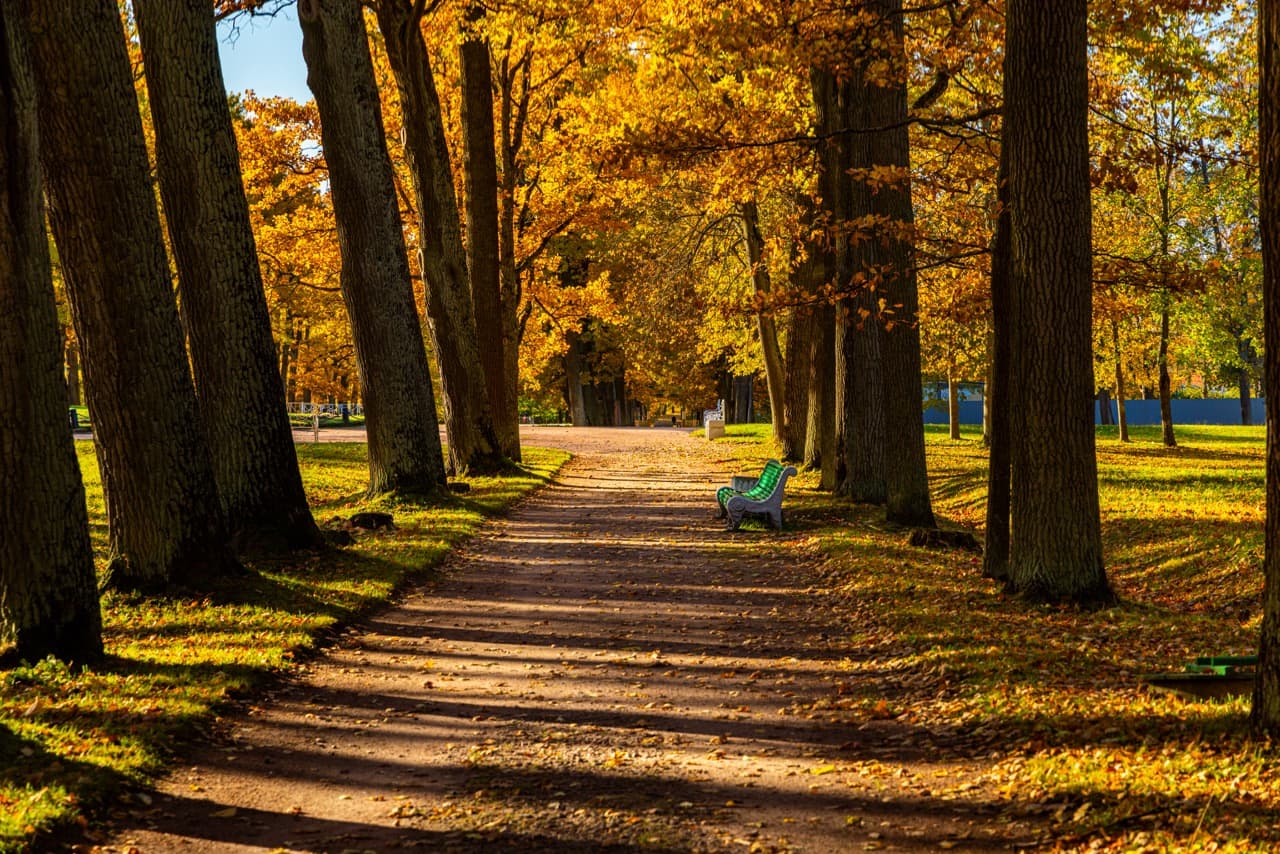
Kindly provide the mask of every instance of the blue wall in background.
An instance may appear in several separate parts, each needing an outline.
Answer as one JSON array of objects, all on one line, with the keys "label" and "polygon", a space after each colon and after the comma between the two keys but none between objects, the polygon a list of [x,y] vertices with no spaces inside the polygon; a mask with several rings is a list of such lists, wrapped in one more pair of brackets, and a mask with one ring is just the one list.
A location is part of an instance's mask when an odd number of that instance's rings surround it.
[{"label": "blue wall in background", "polygon": [[[959,406],[960,424],[974,424],[981,425],[983,420],[983,401],[973,401],[961,400]],[[941,406],[931,405],[924,410],[924,424],[945,424],[950,423],[945,399]]]},{"label": "blue wall in background", "polygon": [[[1173,399],[1171,403],[1174,424],[1240,425],[1240,403],[1238,399]],[[1132,426],[1160,424],[1159,400],[1129,400],[1126,404],[1127,421]],[[982,401],[966,401],[959,403],[961,424],[982,424]],[[948,416],[944,401],[944,406],[930,406],[924,410],[924,424],[948,424]],[[1265,401],[1254,397],[1251,401],[1252,423],[1259,426],[1265,424]],[[1111,401],[1112,423],[1116,423],[1116,403]],[[1100,423],[1097,404],[1095,403],[1095,423]]]},{"label": "blue wall in background", "polygon": [[[1240,399],[1172,399],[1171,404],[1173,424],[1241,425]],[[1160,400],[1128,400],[1126,404],[1127,421],[1131,425],[1160,425]],[[1254,397],[1250,400],[1253,425],[1265,425],[1265,401]],[[1116,423],[1116,403],[1111,401],[1112,423]],[[1095,421],[1097,421],[1098,408],[1095,403]]]}]

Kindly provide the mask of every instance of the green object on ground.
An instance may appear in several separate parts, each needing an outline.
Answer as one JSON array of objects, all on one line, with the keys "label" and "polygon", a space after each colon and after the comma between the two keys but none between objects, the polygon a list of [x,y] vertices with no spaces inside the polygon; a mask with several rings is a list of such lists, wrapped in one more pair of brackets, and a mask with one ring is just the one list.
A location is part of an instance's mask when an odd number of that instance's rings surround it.
[{"label": "green object on ground", "polygon": [[1154,690],[1170,692],[1191,699],[1222,697],[1248,694],[1253,690],[1257,655],[1237,655],[1233,656],[1201,656],[1186,664],[1183,671],[1154,674],[1144,677],[1144,681]]}]

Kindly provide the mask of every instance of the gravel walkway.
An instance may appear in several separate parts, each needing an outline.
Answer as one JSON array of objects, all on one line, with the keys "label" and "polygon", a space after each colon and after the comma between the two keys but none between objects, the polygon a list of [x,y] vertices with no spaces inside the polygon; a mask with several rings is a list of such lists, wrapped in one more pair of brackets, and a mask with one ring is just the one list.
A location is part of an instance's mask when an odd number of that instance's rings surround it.
[{"label": "gravel walkway", "polygon": [[980,826],[994,820],[980,809],[929,797],[929,759],[901,732],[835,724],[803,712],[841,693],[842,663],[857,655],[811,589],[816,575],[795,533],[724,532],[713,515],[713,489],[735,471],[728,452],[677,429],[533,429],[524,432],[525,444],[566,447],[577,454],[558,479],[452,556],[439,580],[350,632],[293,678],[228,721],[224,737],[187,757],[150,802],[117,814],[113,842],[98,851],[352,852],[404,850],[485,852],[664,851],[843,851],[882,848],[979,850]]}]

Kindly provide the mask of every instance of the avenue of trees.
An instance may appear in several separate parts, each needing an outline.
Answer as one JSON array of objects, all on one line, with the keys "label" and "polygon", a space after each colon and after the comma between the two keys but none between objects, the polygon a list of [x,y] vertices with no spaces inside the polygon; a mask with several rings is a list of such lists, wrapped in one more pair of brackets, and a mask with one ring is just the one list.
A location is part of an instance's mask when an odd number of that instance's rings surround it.
[{"label": "avenue of trees", "polygon": [[[1216,0],[1004,0],[908,4],[900,0],[757,0],[731,5],[622,0],[295,0],[312,102],[224,94],[216,47],[218,21],[278,11],[279,2],[0,0],[3,224],[0,228],[0,400],[13,415],[0,426],[0,619],[18,657],[93,663],[102,654],[93,557],[65,414],[67,366],[90,405],[108,509],[110,553],[103,585],[145,594],[239,572],[253,553],[322,546],[302,490],[284,403],[358,400],[368,416],[369,492],[431,497],[453,476],[501,472],[518,458],[521,404],[567,411],[574,423],[624,424],[664,409],[690,413],[758,385],[784,454],[818,469],[822,488],[874,506],[892,523],[933,528],[921,415],[924,380],[986,381],[991,462],[985,573],[1030,600],[1092,605],[1112,600],[1101,544],[1092,408],[1101,388],[1122,402],[1136,388],[1161,397],[1165,444],[1177,443],[1169,400],[1182,387],[1279,394],[1275,226],[1275,5]],[[1280,732],[1280,421],[1269,411],[1267,595],[1255,723]],[[55,291],[70,305],[70,331],[59,330]]]}]

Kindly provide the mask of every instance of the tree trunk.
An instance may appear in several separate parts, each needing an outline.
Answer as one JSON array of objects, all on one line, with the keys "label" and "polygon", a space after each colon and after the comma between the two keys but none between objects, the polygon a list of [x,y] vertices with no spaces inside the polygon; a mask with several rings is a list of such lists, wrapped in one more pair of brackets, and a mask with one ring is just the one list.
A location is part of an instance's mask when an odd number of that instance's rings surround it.
[{"label": "tree trunk", "polygon": [[50,655],[76,665],[97,663],[102,657],[101,616],[83,487],[66,416],[66,389],[62,372],[64,339],[55,307],[41,190],[34,83],[23,24],[16,17],[13,3],[0,4],[0,231],[0,413],[0,532],[0,626],[13,641],[16,658],[34,663]]},{"label": "tree trunk", "polygon": [[1280,0],[1261,0],[1258,18],[1260,83],[1259,101],[1260,181],[1260,229],[1263,263],[1264,345],[1264,396],[1266,400],[1266,502],[1263,611],[1256,682],[1252,702],[1251,722],[1255,731],[1273,738],[1280,736],[1280,406],[1274,405],[1280,398],[1280,48]]},{"label": "tree trunk", "polygon": [[[766,306],[764,310],[757,311],[756,317],[763,357],[770,405],[773,437],[779,442],[783,441],[786,433],[785,418],[785,378],[784,365],[779,344],[775,320],[771,309]],[[744,224],[745,238],[754,291],[757,297],[767,298],[772,288],[767,263],[764,257],[764,242],[759,226],[758,204],[752,200],[740,204],[738,208]]]},{"label": "tree trunk", "polygon": [[209,4],[200,0],[134,0],[156,135],[157,165],[161,192],[179,277],[179,288],[202,421],[212,454],[218,489],[233,541],[243,548],[314,547],[322,542],[303,489],[274,350],[269,317],[218,55],[216,25]]},{"label": "tree trunk", "polygon": [[1119,340],[1118,323],[1113,319],[1111,323],[1112,338],[1115,362],[1115,378],[1117,409],[1117,417],[1120,441],[1126,443],[1130,441],[1128,428],[1126,404],[1127,394]]},{"label": "tree trunk", "polygon": [[427,313],[440,374],[451,467],[457,474],[495,472],[504,465],[491,414],[484,372],[480,359],[476,324],[451,165],[437,90],[412,0],[384,0],[377,5],[377,18],[400,97],[406,155],[419,223],[419,254],[427,297]]},{"label": "tree trunk", "polygon": [[577,427],[589,426],[582,377],[582,347],[579,333],[575,331],[566,335],[567,348],[564,359],[566,382],[566,395],[571,425]]},{"label": "tree trunk", "polygon": [[748,424],[753,422],[754,408],[753,391],[754,375],[734,375],[733,380],[733,414],[728,423],[739,424]]},{"label": "tree trunk", "polygon": [[1011,221],[1009,206],[1009,148],[1002,142],[997,177],[997,217],[991,252],[991,355],[990,378],[984,391],[988,416],[989,453],[988,458],[988,488],[982,573],[984,577],[1006,582],[1009,578],[1010,514],[1011,403],[1012,337],[1010,262]]},{"label": "tree trunk", "polygon": [[228,546],[209,451],[204,438],[175,303],[121,20],[116,2],[74,3],[64,0],[20,2],[28,27],[40,109],[40,140],[50,220],[60,255],[82,357],[108,511],[111,548],[108,585],[123,589],[159,589],[171,583],[192,584],[237,568]]},{"label": "tree trunk", "polygon": [[[821,469],[823,450],[830,445],[823,437],[826,425],[830,423],[834,433],[834,413],[824,410],[824,406],[833,401],[834,395],[832,379],[834,355],[831,308],[823,303],[814,308],[810,342],[810,368],[804,465],[812,469]],[[832,386],[832,393],[828,395],[827,386]]]},{"label": "tree trunk", "polygon": [[80,380],[79,348],[78,343],[73,340],[66,340],[65,331],[63,337],[65,341],[64,357],[65,361],[66,399],[69,406],[78,406],[82,404]]},{"label": "tree trunk", "polygon": [[1008,150],[1011,226],[1010,271],[1013,299],[1012,419],[1011,492],[1013,496],[1009,569],[1013,588],[1030,599],[1090,603],[1114,599],[1103,567],[1093,417],[1090,185],[1088,138],[1087,12],[1085,0],[1065,0],[1049,5],[1036,0],[1008,0],[1005,71],[1005,140]]},{"label": "tree trunk", "polygon": [[960,424],[959,387],[954,375],[954,367],[948,373],[948,407],[949,439],[956,440],[961,439]]},{"label": "tree trunk", "polygon": [[[884,367],[884,335],[872,273],[876,261],[870,235],[862,233],[861,223],[874,216],[871,187],[865,177],[849,177],[852,170],[869,170],[874,164],[870,133],[835,134],[826,147],[825,169],[820,177],[820,188],[829,201],[835,229],[831,237],[835,246],[833,275],[837,289],[852,294],[841,303],[846,315],[837,326],[837,349],[842,356],[844,371],[835,380],[843,405],[839,414],[844,426],[840,451],[844,472],[839,491],[856,502],[882,505],[887,502],[886,463],[888,453]],[[821,99],[831,102],[819,110],[823,126],[830,131],[867,129],[871,120],[871,87],[861,69],[857,78],[821,86]]]},{"label": "tree trunk", "polygon": [[[518,153],[523,141],[524,124],[527,112],[529,86],[525,83],[523,98],[516,99],[514,76],[509,62],[504,60],[500,66],[500,125],[498,133],[501,162],[499,205],[500,312],[504,355],[504,406],[519,414],[519,351],[525,326],[533,305],[526,305],[524,312],[520,310],[522,296],[521,273],[516,260],[516,244],[517,190],[521,183],[521,172],[518,163]],[[529,63],[521,65],[525,75],[529,74]]]},{"label": "tree trunk", "polygon": [[[881,293],[892,313],[884,328],[882,343],[886,435],[894,438],[894,451],[884,455],[887,520],[900,524],[935,528],[929,490],[921,406],[923,398],[918,313],[918,292],[911,232],[915,220],[909,179],[910,161],[906,80],[894,78],[889,84],[868,86],[870,126],[886,129],[871,135],[871,158],[873,165],[899,167],[905,175],[901,181],[879,188],[872,198],[872,211],[891,225],[875,249],[878,266],[886,272]],[[903,0],[876,0],[870,5],[880,11],[885,42],[894,44],[894,53],[903,56]]]},{"label": "tree trunk", "polygon": [[1242,426],[1251,426],[1253,422],[1252,418],[1251,395],[1251,384],[1249,378],[1247,369],[1241,368],[1239,372],[1238,383],[1238,389],[1241,413],[1241,422]]},{"label": "tree trunk", "polygon": [[[799,305],[791,312],[786,347],[786,414],[784,419],[786,427],[782,450],[783,459],[790,462],[800,462],[804,459],[808,417],[810,363],[814,313],[811,305]],[[796,202],[805,212],[805,220],[811,230],[802,247],[797,248],[805,254],[802,260],[792,259],[791,288],[798,293],[812,294],[820,284],[822,241],[813,231],[817,212],[809,196],[800,194]]]},{"label": "tree trunk", "polygon": [[1112,426],[1114,421],[1112,415],[1110,395],[1108,388],[1102,385],[1097,392],[1098,423],[1103,426]]},{"label": "tree trunk", "polygon": [[[994,334],[989,325],[986,338],[985,371],[982,398],[982,447],[989,450],[991,442],[991,425],[990,390],[992,386],[992,354],[994,350]],[[988,314],[988,324],[991,318]]]},{"label": "tree trunk", "polygon": [[340,285],[352,328],[364,402],[369,447],[370,495],[394,490],[419,493],[433,492],[446,481],[430,374],[413,292],[390,160],[387,153],[375,78],[359,4],[354,0],[304,0],[298,6],[309,85],[316,98],[342,257]]},{"label": "tree trunk", "polygon": [[[486,346],[478,347],[499,454],[513,460],[520,460],[518,403],[508,395],[506,371],[513,362],[507,355],[507,348],[514,345],[505,333],[507,317],[503,310],[500,258],[497,161],[495,147],[494,108],[491,60],[488,41],[476,33],[466,33],[459,47],[459,60],[466,210],[466,255],[478,337],[482,331]],[[469,26],[484,18],[484,7],[473,1],[467,8],[466,19]],[[509,315],[514,319],[514,305]]]},{"label": "tree trunk", "polygon": [[810,345],[809,341],[812,324],[812,311],[807,307],[796,307],[790,317],[785,358],[786,366],[785,432],[782,445],[782,460],[789,462],[803,461],[805,439],[808,417],[808,388]]},{"label": "tree trunk", "polygon": [[[1170,313],[1167,305],[1162,308],[1160,317],[1161,321],[1158,352],[1159,384],[1159,393],[1162,431],[1162,441],[1165,447],[1176,447],[1171,407],[1171,380],[1168,367],[1168,355],[1170,339]],[[1165,299],[1169,298],[1165,292]]]},{"label": "tree trunk", "polygon": [[822,304],[815,311],[814,330],[811,340],[811,367],[805,464],[821,471],[820,489],[834,491],[838,485],[836,481],[837,464],[834,368],[834,350],[835,346],[834,313],[830,305]]}]

